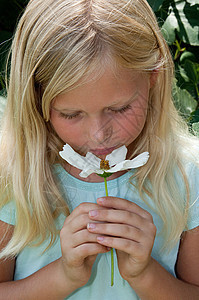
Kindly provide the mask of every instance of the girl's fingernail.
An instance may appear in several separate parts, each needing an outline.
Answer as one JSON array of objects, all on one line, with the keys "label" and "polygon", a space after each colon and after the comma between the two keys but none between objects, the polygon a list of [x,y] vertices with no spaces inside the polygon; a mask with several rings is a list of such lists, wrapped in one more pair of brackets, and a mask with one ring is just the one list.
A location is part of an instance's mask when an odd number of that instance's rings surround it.
[{"label": "girl's fingernail", "polygon": [[97,237],[97,240],[100,242],[104,241],[104,237]]},{"label": "girl's fingernail", "polygon": [[92,229],[91,230],[96,228],[96,225],[93,223],[88,223],[87,225],[88,229]]},{"label": "girl's fingernail", "polygon": [[105,199],[103,198],[98,198],[97,201],[99,203],[104,203]]},{"label": "girl's fingernail", "polygon": [[92,210],[90,211],[89,212],[89,216],[93,217],[97,216],[97,211],[96,210]]}]

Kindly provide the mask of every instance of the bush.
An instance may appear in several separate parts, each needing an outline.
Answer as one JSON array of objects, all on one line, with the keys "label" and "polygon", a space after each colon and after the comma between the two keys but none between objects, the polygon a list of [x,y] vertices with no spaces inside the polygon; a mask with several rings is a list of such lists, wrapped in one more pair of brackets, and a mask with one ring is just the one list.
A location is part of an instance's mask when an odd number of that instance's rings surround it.
[{"label": "bush", "polygon": [[163,34],[169,46],[174,59],[176,79],[173,84],[173,97],[176,107],[189,124],[190,128],[194,134],[199,135],[199,54],[199,21],[198,23],[199,15],[199,0],[148,0],[156,15],[160,25]]}]

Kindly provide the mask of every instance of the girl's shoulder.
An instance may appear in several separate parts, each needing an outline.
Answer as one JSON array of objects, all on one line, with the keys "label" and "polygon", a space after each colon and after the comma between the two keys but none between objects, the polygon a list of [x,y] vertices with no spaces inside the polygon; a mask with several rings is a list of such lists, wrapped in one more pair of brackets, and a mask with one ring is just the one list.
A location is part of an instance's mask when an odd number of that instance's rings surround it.
[{"label": "girl's shoulder", "polygon": [[7,203],[0,208],[0,220],[6,223],[13,225],[15,225],[16,221],[16,206],[15,202],[11,200],[11,201]]},{"label": "girl's shoulder", "polygon": [[189,190],[188,216],[188,229],[196,228],[199,224],[198,218],[199,214],[199,142],[197,138],[187,139],[187,146],[185,143],[185,145],[181,152],[182,153],[181,162],[181,166],[182,166],[186,176],[188,184]]}]

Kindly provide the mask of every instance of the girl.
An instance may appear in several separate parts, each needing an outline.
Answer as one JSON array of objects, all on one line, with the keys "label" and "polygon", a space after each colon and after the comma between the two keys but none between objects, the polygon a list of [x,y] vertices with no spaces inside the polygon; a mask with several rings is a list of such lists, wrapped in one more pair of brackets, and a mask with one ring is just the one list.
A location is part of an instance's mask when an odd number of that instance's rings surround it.
[{"label": "girl", "polygon": [[[124,299],[199,299],[199,228],[199,219],[197,149],[199,142],[188,134],[186,126],[176,112],[171,99],[171,83],[173,75],[173,64],[166,44],[161,34],[152,11],[145,0],[31,0],[28,5],[18,25],[13,43],[7,105],[2,124],[0,160],[1,183],[0,238],[1,242],[0,287],[0,299],[49,299]],[[127,158],[131,159],[146,150],[150,155],[148,162],[141,168],[113,173],[108,179],[109,197],[104,197],[104,179],[93,173],[86,178],[79,177],[81,170],[63,160],[58,153],[66,142],[83,157],[89,152],[102,159],[124,144],[128,148]],[[115,249],[114,287],[110,287],[110,247]]]}]

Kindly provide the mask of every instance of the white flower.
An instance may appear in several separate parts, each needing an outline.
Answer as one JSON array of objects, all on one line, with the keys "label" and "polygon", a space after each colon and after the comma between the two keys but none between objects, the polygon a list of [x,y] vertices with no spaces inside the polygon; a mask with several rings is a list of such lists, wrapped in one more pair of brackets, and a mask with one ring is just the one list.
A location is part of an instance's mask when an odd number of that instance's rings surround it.
[{"label": "white flower", "polygon": [[83,171],[79,175],[84,178],[88,177],[92,173],[100,174],[109,173],[114,173],[120,171],[139,167],[144,165],[148,160],[149,156],[149,152],[144,152],[133,159],[129,160],[125,160],[127,152],[127,148],[124,146],[114,150],[111,154],[107,155],[105,162],[107,162],[110,167],[106,168],[100,168],[101,159],[96,156],[90,152],[87,153],[85,157],[81,155],[74,151],[70,145],[66,144],[63,148],[63,151],[59,152],[60,156],[70,164],[75,167]]}]

